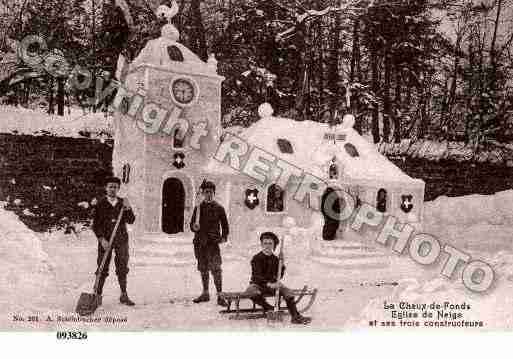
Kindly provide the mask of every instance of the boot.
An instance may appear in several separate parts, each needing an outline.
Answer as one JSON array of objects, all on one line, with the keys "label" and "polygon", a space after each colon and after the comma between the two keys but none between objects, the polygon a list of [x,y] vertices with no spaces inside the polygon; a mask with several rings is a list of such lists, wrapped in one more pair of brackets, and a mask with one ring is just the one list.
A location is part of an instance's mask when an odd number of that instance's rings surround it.
[{"label": "boot", "polygon": [[309,317],[302,316],[300,313],[299,315],[292,318],[291,321],[292,324],[298,324],[307,325],[311,322],[311,318]]},{"label": "boot", "polygon": [[135,304],[134,302],[130,300],[126,292],[124,294],[123,292],[121,296],[120,297],[120,303],[124,304],[128,306],[134,306]]},{"label": "boot", "polygon": [[262,307],[264,312],[265,313],[274,309],[274,307],[267,302],[265,298],[261,295],[260,295],[253,298],[252,299],[253,302],[258,305]]},{"label": "boot", "polygon": [[218,294],[217,301],[217,305],[225,307],[228,307],[228,304],[225,299],[221,297]]},{"label": "boot", "polygon": [[302,316],[298,311],[293,297],[292,297],[285,300],[287,305],[287,307],[291,316],[291,323],[294,324],[301,324],[306,325],[310,323],[311,322],[311,318]]},{"label": "boot", "polygon": [[219,293],[223,292],[222,291],[222,274],[221,270],[217,270],[212,272],[213,278],[217,293],[217,303],[219,306],[228,307],[228,304],[225,299],[219,296]]},{"label": "boot", "polygon": [[193,300],[194,303],[208,302],[210,299],[210,297],[208,293],[202,293],[200,296],[194,299]]}]

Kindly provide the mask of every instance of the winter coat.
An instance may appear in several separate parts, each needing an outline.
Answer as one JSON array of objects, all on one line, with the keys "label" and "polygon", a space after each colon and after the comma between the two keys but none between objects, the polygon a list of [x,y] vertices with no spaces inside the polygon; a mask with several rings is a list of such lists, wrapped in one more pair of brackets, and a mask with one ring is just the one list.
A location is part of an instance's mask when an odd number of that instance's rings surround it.
[{"label": "winter coat", "polygon": [[[277,281],[279,263],[279,259],[275,254],[267,255],[262,251],[261,251],[252,258],[251,263],[252,273],[250,283],[255,284],[261,287],[265,288],[267,285],[267,283],[273,283]],[[286,266],[282,265],[282,271],[281,276],[283,277],[285,271],[285,267]]]},{"label": "winter coat", "polygon": [[191,231],[195,232],[194,243],[203,245],[212,244],[216,244],[227,240],[229,232],[229,227],[226,213],[223,207],[215,201],[207,202],[203,201],[200,205],[200,228],[198,232],[193,229],[193,225],[196,221],[197,207],[195,207],[192,216],[190,226]]},{"label": "winter coat", "polygon": [[[98,239],[102,237],[108,241],[114,228],[121,209],[123,205],[123,201],[120,197],[114,207],[110,204],[106,197],[104,197],[98,201],[93,211],[93,222],[92,229]],[[121,220],[114,239],[114,243],[122,243],[128,241],[128,236],[126,224],[133,224],[135,220],[135,215],[131,209],[127,210],[125,209]]]}]

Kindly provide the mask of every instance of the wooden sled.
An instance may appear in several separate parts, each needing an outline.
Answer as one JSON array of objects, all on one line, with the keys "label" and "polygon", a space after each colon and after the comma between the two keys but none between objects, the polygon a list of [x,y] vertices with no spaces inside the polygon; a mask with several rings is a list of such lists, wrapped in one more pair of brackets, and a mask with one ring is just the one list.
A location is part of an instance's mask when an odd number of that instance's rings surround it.
[{"label": "wooden sled", "polygon": [[[262,308],[256,306],[251,300],[251,296],[245,292],[223,292],[218,295],[225,299],[228,304],[227,308],[219,312],[222,314],[232,314],[229,319],[239,320],[250,319],[255,319],[266,318]],[[303,313],[310,309],[315,301],[317,293],[317,289],[309,289],[306,285],[301,289],[292,289],[292,293],[294,294],[296,306],[305,298],[309,298],[308,303],[303,307],[298,309],[299,313]],[[251,307],[247,307],[241,308],[240,304],[241,300],[246,300],[251,303]],[[279,310],[284,313],[288,313],[286,306],[281,306],[281,295],[279,301]],[[274,297],[274,294],[264,294],[265,298]],[[233,304],[236,308],[231,308]]]}]

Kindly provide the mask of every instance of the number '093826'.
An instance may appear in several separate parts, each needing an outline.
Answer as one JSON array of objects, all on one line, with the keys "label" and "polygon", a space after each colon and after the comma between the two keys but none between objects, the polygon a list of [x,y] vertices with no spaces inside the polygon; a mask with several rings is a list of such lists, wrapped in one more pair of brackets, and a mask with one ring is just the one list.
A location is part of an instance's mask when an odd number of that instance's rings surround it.
[{"label": "number '093826'", "polygon": [[82,340],[87,339],[87,334],[86,332],[74,331],[58,331],[56,334],[57,339],[64,340],[75,339]]}]

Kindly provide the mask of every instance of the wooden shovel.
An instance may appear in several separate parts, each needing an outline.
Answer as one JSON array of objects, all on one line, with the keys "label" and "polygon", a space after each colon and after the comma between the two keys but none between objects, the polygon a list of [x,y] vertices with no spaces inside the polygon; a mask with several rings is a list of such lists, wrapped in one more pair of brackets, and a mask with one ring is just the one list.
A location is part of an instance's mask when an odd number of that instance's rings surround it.
[{"label": "wooden shovel", "polygon": [[124,211],[124,206],[122,206],[119,214],[114,228],[111,234],[109,241],[109,247],[107,251],[105,251],[102,261],[97,271],[96,278],[93,289],[93,293],[81,293],[76,307],[76,311],[79,315],[84,316],[93,314],[98,307],[98,299],[99,297],[97,293],[100,277],[108,257],[112,249],[112,245],[118,228],[122,218]]}]

